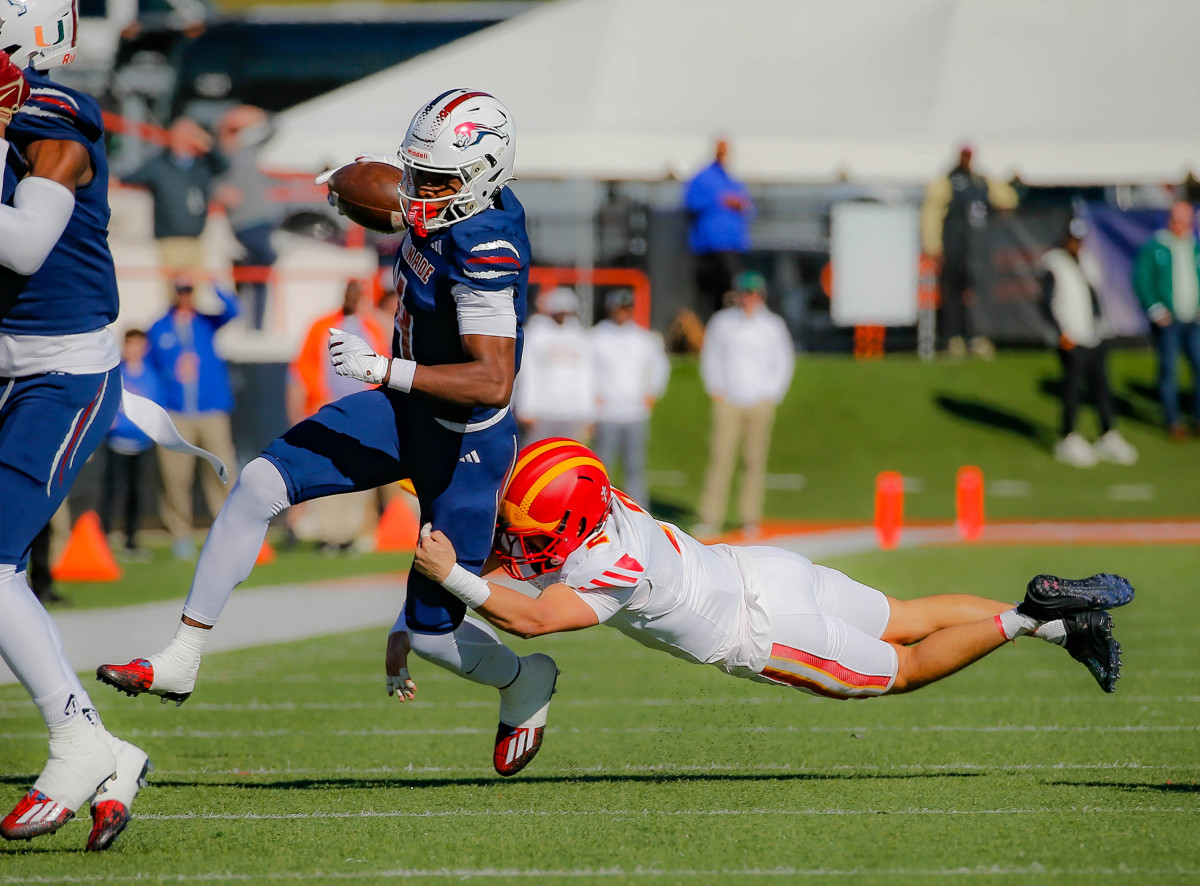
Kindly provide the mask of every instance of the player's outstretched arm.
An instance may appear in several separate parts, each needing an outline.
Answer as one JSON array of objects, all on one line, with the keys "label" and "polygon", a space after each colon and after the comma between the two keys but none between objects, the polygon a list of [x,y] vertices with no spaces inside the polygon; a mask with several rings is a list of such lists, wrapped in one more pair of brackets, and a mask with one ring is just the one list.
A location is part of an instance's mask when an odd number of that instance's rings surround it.
[{"label": "player's outstretched arm", "polygon": [[537,598],[531,598],[503,585],[488,582],[458,565],[452,542],[439,530],[434,530],[427,524],[422,529],[413,565],[423,574],[439,583],[498,628],[525,638],[558,632],[583,629],[600,623],[596,614],[567,584],[557,583],[548,587]]}]

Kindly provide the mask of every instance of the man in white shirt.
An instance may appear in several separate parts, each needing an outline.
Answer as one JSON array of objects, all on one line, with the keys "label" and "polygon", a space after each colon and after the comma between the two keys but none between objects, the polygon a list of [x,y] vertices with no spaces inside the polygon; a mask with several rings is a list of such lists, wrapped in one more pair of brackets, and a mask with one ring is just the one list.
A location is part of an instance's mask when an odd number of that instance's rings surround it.
[{"label": "man in white shirt", "polygon": [[522,367],[517,377],[513,403],[524,444],[556,435],[587,442],[596,416],[595,375],[588,332],[579,322],[579,301],[575,291],[561,286],[538,298],[539,316],[542,311],[551,319],[526,324]]},{"label": "man in white shirt", "polygon": [[597,418],[594,449],[610,471],[619,456],[623,471],[623,490],[636,501],[647,505],[649,494],[645,478],[645,451],[651,408],[666,388],[670,370],[660,337],[633,321],[633,293],[626,288],[609,292],[605,302],[609,317],[591,330],[592,355],[595,368],[597,398]]},{"label": "man in white shirt", "polygon": [[1135,591],[1124,578],[1106,573],[1075,581],[1042,574],[1030,581],[1020,605],[964,594],[946,594],[901,601],[779,547],[705,546],[671,524],[658,521],[609,484],[602,464],[585,447],[564,439],[543,441],[523,449],[501,501],[493,559],[510,577],[533,582],[542,592],[534,598],[469,573],[455,562],[454,549],[441,531],[423,527],[414,566],[499,628],[527,637],[608,624],[641,644],[693,663],[712,665],[729,674],[837,699],[874,697],[912,691],[958,671],[1018,637],[1032,635],[1061,646],[1086,667],[1103,690],[1112,693],[1121,671],[1120,647],[1112,636],[1110,609],[1131,602]]},{"label": "man in white shirt", "polygon": [[744,469],[739,506],[741,525],[748,534],[756,533],[762,516],[768,451],[776,407],[788,390],[794,367],[794,346],[784,320],[766,308],[766,280],[757,272],[747,270],[734,277],[734,305],[717,312],[708,323],[699,363],[705,388],[713,402],[710,459],[700,503],[696,534],[703,536],[720,531],[725,518],[731,483],[740,440]]}]

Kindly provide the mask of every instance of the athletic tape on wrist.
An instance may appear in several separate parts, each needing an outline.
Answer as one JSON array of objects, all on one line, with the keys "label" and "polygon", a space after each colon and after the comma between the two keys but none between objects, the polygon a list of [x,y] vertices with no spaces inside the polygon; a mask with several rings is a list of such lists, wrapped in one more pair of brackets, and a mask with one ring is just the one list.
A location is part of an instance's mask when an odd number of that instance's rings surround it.
[{"label": "athletic tape on wrist", "polygon": [[483,604],[492,595],[488,582],[456,563],[447,577],[441,583],[444,588],[473,609]]},{"label": "athletic tape on wrist", "polygon": [[391,373],[388,383],[388,387],[406,393],[410,393],[417,365],[415,361],[398,358],[394,358],[391,363]]}]

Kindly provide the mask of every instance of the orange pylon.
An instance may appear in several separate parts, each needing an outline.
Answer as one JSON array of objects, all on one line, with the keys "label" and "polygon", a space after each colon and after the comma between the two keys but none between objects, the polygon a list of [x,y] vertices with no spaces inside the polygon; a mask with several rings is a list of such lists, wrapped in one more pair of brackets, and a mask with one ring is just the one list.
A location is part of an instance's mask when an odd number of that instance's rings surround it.
[{"label": "orange pylon", "polygon": [[417,518],[404,495],[397,495],[388,503],[379,521],[375,536],[376,550],[391,552],[412,552],[415,548],[419,527]]},{"label": "orange pylon", "polygon": [[276,553],[268,541],[264,539],[263,543],[257,556],[254,565],[257,566],[272,563],[276,558]]},{"label": "orange pylon", "polygon": [[60,581],[109,582],[120,579],[122,571],[112,555],[101,527],[99,516],[95,511],[87,511],[77,520],[61,556],[51,571],[53,578]]}]

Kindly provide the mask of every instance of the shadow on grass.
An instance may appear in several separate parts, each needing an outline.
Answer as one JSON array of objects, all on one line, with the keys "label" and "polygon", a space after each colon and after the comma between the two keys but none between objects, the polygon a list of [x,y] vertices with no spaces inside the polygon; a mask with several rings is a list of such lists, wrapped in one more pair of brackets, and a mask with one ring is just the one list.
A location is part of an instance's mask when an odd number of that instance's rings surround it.
[{"label": "shadow on grass", "polygon": [[1050,783],[1061,786],[1105,788],[1136,793],[1187,794],[1200,793],[1200,784],[1192,783],[1141,783],[1090,781],[1083,782],[1071,781],[1058,781]]},{"label": "shadow on grass", "polygon": [[872,772],[821,773],[817,772],[731,773],[696,772],[692,773],[585,773],[548,776],[522,776],[514,780],[499,776],[445,777],[417,778],[401,773],[391,777],[366,778],[356,777],[335,777],[264,781],[271,776],[248,776],[243,780],[225,778],[218,780],[153,779],[153,787],[231,787],[241,789],[280,790],[371,790],[397,788],[415,788],[513,786],[521,784],[543,785],[580,784],[662,784],[720,782],[824,781],[904,780],[918,778],[980,778],[984,773],[941,771],[936,773],[893,774]]},{"label": "shadow on grass", "polygon": [[[1113,406],[1118,418],[1153,427],[1159,427],[1161,423],[1157,402],[1157,396],[1152,387],[1134,382],[1128,387],[1133,399],[1112,391]],[[1057,400],[1061,400],[1062,381],[1061,377],[1043,377],[1039,382],[1040,392]],[[1081,408],[1086,409],[1094,408],[1094,400],[1090,392],[1085,390]]]},{"label": "shadow on grass", "polygon": [[1050,450],[1056,438],[1054,430],[1001,407],[976,399],[967,399],[939,393],[934,399],[939,408],[956,417],[1015,435],[1026,439],[1040,449]]}]

